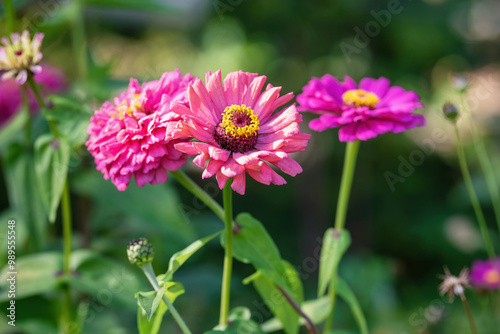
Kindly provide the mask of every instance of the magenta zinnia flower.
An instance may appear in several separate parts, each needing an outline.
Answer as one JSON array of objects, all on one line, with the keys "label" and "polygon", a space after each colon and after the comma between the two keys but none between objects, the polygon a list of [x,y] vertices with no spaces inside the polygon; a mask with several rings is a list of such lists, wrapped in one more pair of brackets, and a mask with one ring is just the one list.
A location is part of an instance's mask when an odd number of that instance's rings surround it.
[{"label": "magenta zinnia flower", "polygon": [[290,101],[294,96],[290,93],[279,97],[281,87],[274,87],[270,85],[262,92],[267,77],[254,73],[232,72],[227,75],[223,84],[220,70],[215,73],[206,72],[205,86],[198,78],[188,89],[189,108],[179,104],[173,107],[174,112],[184,115],[186,131],[199,141],[176,144],[176,148],[188,154],[195,155],[194,163],[205,169],[201,177],[206,178],[215,175],[221,190],[229,178],[233,178],[231,188],[242,195],[245,191],[245,179],[247,173],[258,182],[268,185],[272,183],[278,185],[285,184],[286,180],[273,170],[269,164],[276,166],[285,173],[294,176],[302,171],[301,166],[288,155],[290,153],[304,150],[311,135],[300,132],[299,124],[303,119],[293,105],[273,114],[275,110]]},{"label": "magenta zinnia flower", "polygon": [[127,91],[114,100],[114,104],[106,101],[99,110],[95,111],[87,130],[90,137],[86,144],[94,158],[97,165],[97,169],[103,173],[106,180],[110,178],[119,191],[125,191],[133,175],[137,184],[141,187],[148,183],[155,184],[164,183],[167,179],[167,171],[175,171],[184,164],[189,156],[173,148],[176,144],[190,139],[183,138],[179,126],[181,117],[170,110],[170,103],[174,101],[185,107],[189,106],[185,94],[187,86],[193,79],[192,75],[188,74],[182,77],[181,72],[177,71],[164,73],[159,80],[144,83],[141,87],[137,80],[131,79]]},{"label": "magenta zinnia flower", "polygon": [[500,288],[500,258],[497,257],[493,260],[489,259],[484,261],[480,260],[474,261],[471,267],[471,273],[470,273],[472,285],[479,288],[484,288],[490,290],[496,290]]},{"label": "magenta zinnia flower", "polygon": [[316,131],[323,131],[327,129],[340,127],[339,134],[339,139],[344,142],[360,140],[367,140],[388,132],[397,133],[426,124],[423,116],[412,113],[414,109],[422,107],[419,96],[414,91],[407,91],[398,86],[390,86],[390,81],[382,77],[378,79],[366,78],[361,80],[359,86],[349,77],[345,76],[345,80],[342,84],[328,73],[321,78],[312,78],[297,98],[301,111],[310,111],[321,115],[320,117],[311,121],[309,127]]}]

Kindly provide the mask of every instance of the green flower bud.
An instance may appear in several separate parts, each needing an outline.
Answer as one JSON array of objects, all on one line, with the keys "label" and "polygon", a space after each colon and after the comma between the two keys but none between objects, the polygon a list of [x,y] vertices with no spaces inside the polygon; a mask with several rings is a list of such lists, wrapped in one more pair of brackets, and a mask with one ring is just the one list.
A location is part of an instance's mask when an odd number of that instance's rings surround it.
[{"label": "green flower bud", "polygon": [[455,104],[451,103],[447,103],[443,105],[443,112],[446,118],[451,121],[455,121],[459,115],[458,108]]},{"label": "green flower bud", "polygon": [[140,266],[147,264],[152,262],[154,257],[154,252],[153,247],[149,241],[145,238],[139,238],[141,239],[134,240],[130,242],[127,247],[127,253],[129,261],[133,264]]}]

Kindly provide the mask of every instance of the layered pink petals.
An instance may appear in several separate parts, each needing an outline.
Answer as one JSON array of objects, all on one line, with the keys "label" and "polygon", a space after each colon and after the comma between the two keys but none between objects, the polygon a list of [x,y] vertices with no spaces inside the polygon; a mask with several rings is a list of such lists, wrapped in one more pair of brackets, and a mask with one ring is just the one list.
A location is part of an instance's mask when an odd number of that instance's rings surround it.
[{"label": "layered pink petals", "polygon": [[[339,139],[344,142],[371,139],[388,132],[399,133],[416,127],[425,126],[425,119],[422,115],[414,114],[412,110],[422,107],[419,96],[414,92],[405,90],[398,86],[390,86],[390,81],[382,77],[378,79],[368,78],[362,79],[358,86],[351,78],[345,77],[343,84],[333,77],[327,74],[321,78],[313,78],[303,89],[303,93],[296,98],[300,105],[299,110],[304,111],[310,111],[321,115],[317,118],[311,121],[309,125],[311,129],[321,132],[327,129],[340,127],[339,134]],[[373,106],[355,106],[346,104],[342,95],[349,90],[361,90],[375,95],[379,101]]]},{"label": "layered pink petals", "polygon": [[[223,81],[220,70],[214,73],[207,72],[205,79],[205,86],[200,80],[196,80],[190,87],[187,93],[190,105],[190,109],[174,103],[173,111],[183,116],[183,124],[199,142],[187,142],[176,144],[175,147],[186,154],[196,155],[193,162],[204,169],[203,178],[215,176],[221,190],[225,185],[228,179],[232,178],[231,188],[235,191],[244,195],[247,174],[260,183],[281,185],[287,182],[269,166],[273,165],[285,173],[294,176],[302,171],[300,165],[289,157],[289,153],[303,151],[307,145],[310,135],[300,132],[299,125],[302,121],[302,117],[293,105],[275,113],[276,108],[283,106],[293,98],[293,94],[287,94],[280,97],[281,87],[274,87],[270,85],[262,92],[267,77],[241,71],[229,73]],[[252,109],[259,121],[256,144],[250,149],[244,152],[232,152],[221,147],[214,138],[214,132],[216,127],[221,121],[225,108],[232,105],[244,105]]]},{"label": "layered pink petals", "polygon": [[168,179],[167,171],[174,171],[184,165],[189,155],[174,148],[176,144],[184,143],[189,139],[183,129],[180,116],[172,112],[170,108],[171,103],[176,103],[187,108],[186,90],[193,77],[189,74],[183,76],[177,71],[164,73],[160,80],[147,82],[141,86],[135,79],[131,79],[127,92],[114,99],[114,104],[107,102],[92,116],[87,131],[90,137],[86,144],[94,158],[98,169],[103,173],[105,179],[110,179],[120,191],[125,191],[133,175],[138,186],[163,183]]}]

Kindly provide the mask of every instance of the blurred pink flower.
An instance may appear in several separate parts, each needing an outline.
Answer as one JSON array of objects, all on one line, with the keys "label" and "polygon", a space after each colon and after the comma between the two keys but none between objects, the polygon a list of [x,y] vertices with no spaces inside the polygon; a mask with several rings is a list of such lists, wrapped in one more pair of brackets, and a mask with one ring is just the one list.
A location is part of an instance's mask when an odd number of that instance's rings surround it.
[{"label": "blurred pink flower", "polygon": [[36,33],[31,41],[29,32],[26,29],[22,34],[14,33],[10,35],[10,40],[7,36],[0,39],[0,70],[5,70],[1,77],[3,81],[14,78],[17,83],[21,85],[27,81],[28,77],[28,72],[37,73],[41,71],[41,67],[38,65],[42,58],[42,54],[40,51],[41,46],[44,35],[41,33]]},{"label": "blurred pink flower", "polygon": [[86,144],[97,165],[97,169],[103,173],[105,179],[110,179],[118,190],[122,191],[126,189],[132,177],[135,176],[136,183],[141,187],[148,183],[155,184],[163,183],[168,179],[167,170],[174,171],[184,165],[188,156],[174,148],[174,144],[189,140],[189,138],[183,137],[179,127],[181,117],[170,110],[170,102],[175,101],[185,107],[189,107],[185,95],[187,86],[193,79],[192,75],[188,74],[183,77],[179,70],[172,71],[164,73],[159,80],[143,83],[142,87],[136,79],[131,79],[128,90],[113,100],[114,104],[107,102],[92,116],[87,131],[90,137]]},{"label": "blurred pink flower", "polygon": [[497,257],[493,260],[490,259],[482,261],[483,260],[478,260],[474,261],[471,267],[470,279],[472,284],[474,287],[483,288],[491,290],[496,290],[500,289],[500,258]]},{"label": "blurred pink flower", "polygon": [[307,145],[310,135],[300,132],[299,124],[303,121],[294,104],[273,114],[275,110],[290,101],[293,97],[292,93],[279,97],[281,88],[270,85],[262,92],[267,77],[254,73],[232,72],[227,75],[223,83],[220,70],[215,73],[206,72],[205,86],[199,78],[190,86],[187,93],[191,109],[179,104],[173,106],[175,112],[184,116],[186,134],[190,134],[199,141],[176,144],[176,148],[188,154],[195,155],[194,163],[200,167],[205,169],[201,177],[206,178],[215,175],[221,190],[229,178],[233,178],[231,188],[242,195],[245,191],[245,181],[247,173],[258,182],[268,185],[272,183],[278,185],[286,184],[286,180],[273,170],[268,163],[277,167],[287,174],[294,176],[302,171],[301,166],[288,155],[293,152],[303,151]]},{"label": "blurred pink flower", "polygon": [[[17,84],[13,79],[0,81],[0,127],[4,125],[11,117],[21,109],[22,101],[22,87]],[[34,77],[35,82],[39,85],[40,92],[43,97],[51,94],[60,93],[67,89],[68,85],[66,77],[62,70],[52,65],[45,63],[41,63],[41,71],[35,74]],[[26,86],[27,87],[28,95],[29,109],[32,114],[37,112],[40,109],[38,103],[33,93],[30,88]]]},{"label": "blurred pink flower", "polygon": [[414,91],[407,91],[398,86],[390,86],[390,81],[382,77],[378,79],[368,78],[361,79],[359,86],[347,75],[342,83],[328,74],[320,78],[312,78],[308,84],[303,88],[303,93],[297,96],[300,111],[310,111],[321,115],[320,117],[311,121],[309,127],[316,131],[323,131],[327,129],[340,127],[339,134],[339,139],[344,142],[371,139],[388,132],[397,133],[426,124],[423,116],[412,113],[414,109],[422,107],[419,96]]}]

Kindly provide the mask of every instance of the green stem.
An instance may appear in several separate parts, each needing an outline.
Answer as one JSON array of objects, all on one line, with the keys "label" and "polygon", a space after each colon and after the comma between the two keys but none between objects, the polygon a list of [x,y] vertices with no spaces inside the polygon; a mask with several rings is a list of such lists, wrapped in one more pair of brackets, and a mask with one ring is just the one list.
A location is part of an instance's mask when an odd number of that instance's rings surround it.
[{"label": "green stem", "polygon": [[12,0],[3,0],[6,13],[6,21],[7,32],[10,39],[10,34],[14,33],[16,31],[15,22],[16,17],[15,16],[15,8],[14,8]]},{"label": "green stem", "polygon": [[225,221],[225,215],[224,211],[220,205],[200,187],[182,171],[180,170],[176,171],[170,172],[176,179],[183,186],[189,191],[197,197],[218,216],[221,220]]},{"label": "green stem", "polygon": [[232,190],[230,186],[232,179],[228,179],[223,190],[223,202],[225,213],[225,237],[226,235],[225,249],[223,275],[221,297],[219,325],[226,325],[228,317],[230,300],[230,289],[232,266],[232,218],[233,214],[232,205]]},{"label": "green stem", "polygon": [[[176,309],[168,298],[164,293],[163,295],[163,299],[168,309],[179,326],[184,334],[191,334],[191,332],[182,318]],[[157,279],[152,267],[151,263],[147,264],[139,267],[143,270],[145,275],[148,279],[150,283],[156,291],[159,291],[161,288],[158,283]]]},{"label": "green stem", "polygon": [[456,146],[459,163],[465,184],[473,207],[480,229],[485,246],[487,251],[490,258],[495,258],[495,254],[494,250],[488,231],[487,225],[473,185],[467,164],[465,154],[458,129],[455,123]]},{"label": "green stem", "polygon": [[[35,96],[41,108],[46,108],[46,105],[39,92],[38,87],[35,82],[32,75],[31,72],[28,76],[28,80],[27,81]],[[47,120],[51,131],[54,136],[57,139],[59,137],[59,133],[56,124],[53,120]]]},{"label": "green stem", "polygon": [[70,197],[69,184],[67,179],[63,191],[61,203],[62,216],[63,228],[63,265],[64,274],[71,275],[70,261],[72,248],[72,227],[71,214]]},{"label": "green stem", "polygon": [[[344,229],[352,182],[355,169],[357,156],[359,150],[360,140],[355,140],[357,141],[347,143],[343,168],[336,213],[335,222],[335,229],[340,230]],[[336,293],[334,287],[333,280],[337,274],[335,268],[329,287],[329,295],[331,302],[331,310],[324,327],[324,334],[332,328],[334,315],[336,298]]]},{"label": "green stem", "polygon": [[466,298],[464,294],[462,293],[460,296],[465,309],[470,327],[473,334],[478,334],[475,324],[470,307]]},{"label": "green stem", "polygon": [[73,5],[73,14],[71,34],[72,38],[72,43],[73,49],[77,63],[77,67],[79,76],[85,85],[86,83],[88,70],[87,61],[87,57],[86,53],[87,45],[85,31],[85,27],[83,13],[83,6],[81,0],[74,0]]},{"label": "green stem", "polygon": [[[489,158],[488,153],[483,138],[479,134],[473,115],[469,113],[471,132],[473,138],[475,150],[483,173],[485,177],[486,185],[489,193],[493,208],[498,228],[498,232],[500,233],[500,192],[499,187],[492,164]],[[468,111],[468,106],[463,93],[461,95],[463,108]]]}]

